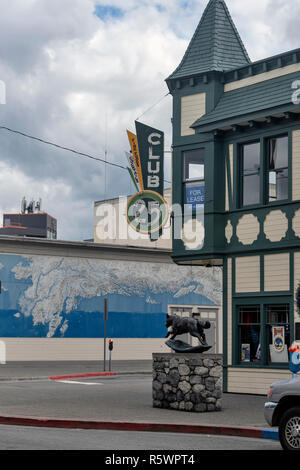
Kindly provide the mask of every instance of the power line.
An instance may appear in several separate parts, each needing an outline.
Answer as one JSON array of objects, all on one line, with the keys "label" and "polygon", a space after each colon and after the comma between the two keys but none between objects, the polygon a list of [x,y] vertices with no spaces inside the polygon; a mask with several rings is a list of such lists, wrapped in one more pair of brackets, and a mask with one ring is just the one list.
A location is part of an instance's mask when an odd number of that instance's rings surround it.
[{"label": "power line", "polygon": [[27,134],[23,132],[12,129],[4,126],[0,126],[0,130],[5,130],[22,136],[39,142],[45,144],[61,149],[67,151],[71,152],[77,155],[92,159],[113,166],[123,169],[127,171],[127,167],[122,166],[122,165],[111,162],[106,161],[106,160],[99,157],[95,157],[89,154],[85,153],[66,147],[60,145],[31,135]]},{"label": "power line", "polygon": [[[0,130],[5,130],[7,131],[24,137],[56,148],[70,152],[79,156],[80,156],[104,163],[105,165],[109,165],[128,171],[127,167],[111,162],[107,161],[105,157],[105,159],[98,157],[93,156],[89,154],[77,151],[77,150],[66,147],[31,135],[8,127],[2,126],[0,126]],[[170,182],[166,180],[164,180],[165,182],[170,184]],[[107,155],[104,156],[107,157]]]},{"label": "power line", "polygon": [[169,92],[162,97],[155,103],[145,111],[137,118],[136,117],[136,121],[139,121],[139,119],[156,106],[165,98],[171,93]]}]

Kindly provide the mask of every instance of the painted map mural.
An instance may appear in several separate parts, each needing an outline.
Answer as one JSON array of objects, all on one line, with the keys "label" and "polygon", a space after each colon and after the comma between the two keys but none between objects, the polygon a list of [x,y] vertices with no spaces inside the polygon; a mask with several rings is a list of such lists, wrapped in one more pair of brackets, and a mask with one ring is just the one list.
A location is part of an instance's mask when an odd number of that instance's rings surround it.
[{"label": "painted map mural", "polygon": [[144,337],[153,338],[163,337],[165,333],[165,316],[169,304],[188,305],[213,305],[221,303],[221,272],[220,268],[180,267],[170,264],[91,259],[70,257],[26,256],[3,254],[0,258],[0,278],[2,285],[2,291],[0,297],[0,337],[47,337],[92,338],[103,337],[103,310],[104,298],[108,298],[109,306],[109,318],[107,324],[107,335],[116,338]]}]

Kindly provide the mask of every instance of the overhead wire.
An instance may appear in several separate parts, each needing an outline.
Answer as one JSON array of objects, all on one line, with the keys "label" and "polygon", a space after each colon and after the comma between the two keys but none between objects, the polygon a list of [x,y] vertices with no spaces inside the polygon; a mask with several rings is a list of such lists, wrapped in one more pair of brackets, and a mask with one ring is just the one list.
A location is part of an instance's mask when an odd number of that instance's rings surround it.
[{"label": "overhead wire", "polygon": [[[45,140],[41,138],[33,136],[24,132],[17,130],[4,126],[0,126],[0,130],[4,130],[24,137],[53,147],[70,152],[76,155],[94,160],[106,164],[104,165],[109,165],[128,171],[127,167],[119,164],[107,161],[106,158],[96,157],[91,155],[87,153],[81,152],[71,148],[63,146],[53,142]],[[171,183],[168,180],[163,180],[167,183]]]}]

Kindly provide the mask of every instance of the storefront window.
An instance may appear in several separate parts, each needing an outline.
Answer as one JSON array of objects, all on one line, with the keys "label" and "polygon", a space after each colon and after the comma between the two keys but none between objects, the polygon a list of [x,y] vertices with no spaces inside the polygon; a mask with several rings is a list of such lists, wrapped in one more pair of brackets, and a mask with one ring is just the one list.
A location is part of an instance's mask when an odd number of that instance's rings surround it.
[{"label": "storefront window", "polygon": [[260,363],[265,365],[270,364],[288,363],[288,351],[290,344],[290,313],[289,304],[267,304],[263,306],[259,305],[242,306],[238,307],[239,352],[239,363]]},{"label": "storefront window", "polygon": [[254,306],[243,306],[239,307],[239,319],[240,353],[240,360],[242,363],[253,362],[259,362],[261,358],[260,337],[261,333],[260,318],[260,305]]},{"label": "storefront window", "polygon": [[288,136],[282,136],[284,137],[273,138],[269,140],[269,202],[288,199]]}]

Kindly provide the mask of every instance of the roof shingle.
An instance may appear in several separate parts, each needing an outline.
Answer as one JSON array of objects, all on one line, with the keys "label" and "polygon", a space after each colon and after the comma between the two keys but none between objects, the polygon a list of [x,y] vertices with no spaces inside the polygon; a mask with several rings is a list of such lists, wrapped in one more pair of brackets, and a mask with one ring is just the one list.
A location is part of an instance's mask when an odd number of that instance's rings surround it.
[{"label": "roof shingle", "polygon": [[227,71],[250,63],[249,57],[237,30],[234,24],[224,0],[210,0],[205,10],[198,26],[185,54],[180,64],[174,72],[169,77],[169,79],[177,79],[201,73],[212,71]]}]

